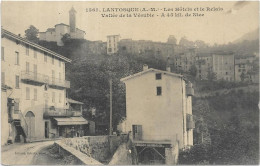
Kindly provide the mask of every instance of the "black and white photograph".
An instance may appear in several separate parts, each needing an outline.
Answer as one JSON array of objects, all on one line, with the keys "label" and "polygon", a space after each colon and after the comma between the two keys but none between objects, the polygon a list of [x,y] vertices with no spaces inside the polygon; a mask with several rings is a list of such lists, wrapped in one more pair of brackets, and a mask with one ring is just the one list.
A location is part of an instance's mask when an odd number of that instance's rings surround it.
[{"label": "black and white photograph", "polygon": [[1,165],[8,165],[259,165],[259,1],[253,1],[51,1],[6,1],[1,1]]}]

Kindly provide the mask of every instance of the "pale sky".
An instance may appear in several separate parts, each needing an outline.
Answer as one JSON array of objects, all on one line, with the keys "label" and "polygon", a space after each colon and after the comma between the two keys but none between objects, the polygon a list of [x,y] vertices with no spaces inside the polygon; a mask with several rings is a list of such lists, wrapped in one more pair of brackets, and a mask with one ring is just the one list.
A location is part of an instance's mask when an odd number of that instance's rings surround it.
[{"label": "pale sky", "polygon": [[[20,34],[24,35],[24,31],[31,25],[34,25],[40,32],[44,32],[49,28],[53,28],[55,24],[62,23],[69,24],[69,16],[68,12],[72,6],[74,7],[77,12],[77,18],[76,22],[77,28],[84,30],[86,33],[85,39],[90,40],[101,40],[106,41],[106,35],[120,34],[121,39],[130,38],[137,40],[149,40],[165,42],[169,35],[173,35],[179,40],[182,36],[186,36],[190,40],[202,40],[208,43],[212,44],[216,43],[221,44],[233,41],[245,34],[258,28],[259,24],[259,4],[257,1],[239,2],[226,2],[222,1],[214,2],[159,2],[77,2],[42,2],[2,2],[2,26],[3,28],[16,34]],[[203,17],[187,17],[177,18],[179,17],[163,18],[159,17],[151,18],[102,18],[100,13],[91,12],[86,12],[86,8],[97,8],[101,9],[115,7],[128,8],[132,7],[145,8],[165,8],[188,7],[192,8],[197,7],[219,7],[223,8],[223,11],[211,12],[202,12],[206,15]],[[162,11],[158,11],[155,15],[163,13]],[[174,11],[169,13],[175,13]],[[184,14],[187,12],[181,12]]]}]

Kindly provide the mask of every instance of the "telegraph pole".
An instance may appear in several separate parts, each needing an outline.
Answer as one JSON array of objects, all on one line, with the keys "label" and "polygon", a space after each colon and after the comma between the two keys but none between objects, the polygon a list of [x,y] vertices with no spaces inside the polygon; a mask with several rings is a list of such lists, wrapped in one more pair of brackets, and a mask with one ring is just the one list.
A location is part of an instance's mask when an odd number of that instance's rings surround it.
[{"label": "telegraph pole", "polygon": [[112,79],[111,77],[109,81],[110,87],[110,122],[109,135],[112,135],[113,134],[112,119]]}]

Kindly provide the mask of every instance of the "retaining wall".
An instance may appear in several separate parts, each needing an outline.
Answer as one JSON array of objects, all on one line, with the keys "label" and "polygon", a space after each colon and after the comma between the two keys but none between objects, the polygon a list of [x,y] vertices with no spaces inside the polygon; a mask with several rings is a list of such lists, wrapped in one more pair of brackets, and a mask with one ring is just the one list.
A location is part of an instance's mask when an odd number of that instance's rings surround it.
[{"label": "retaining wall", "polygon": [[70,147],[72,147],[87,155],[88,156],[93,158],[99,161],[104,163],[108,163],[110,159],[113,155],[116,150],[119,146],[121,144],[126,141],[127,137],[126,135],[116,136],[112,135],[114,136],[89,136],[70,138],[66,138],[60,141]]}]

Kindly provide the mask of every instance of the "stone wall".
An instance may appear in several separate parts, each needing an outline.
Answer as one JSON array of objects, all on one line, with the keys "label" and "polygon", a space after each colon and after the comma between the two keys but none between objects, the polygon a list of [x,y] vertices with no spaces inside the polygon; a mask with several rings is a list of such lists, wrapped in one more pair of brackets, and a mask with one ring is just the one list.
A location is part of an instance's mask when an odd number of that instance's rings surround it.
[{"label": "stone wall", "polygon": [[70,138],[66,138],[60,141],[63,143],[80,151],[88,156],[93,158],[101,162],[106,163],[108,162],[113,155],[116,150],[119,146],[120,144],[126,141],[127,136],[124,135],[120,136],[89,136]]}]

